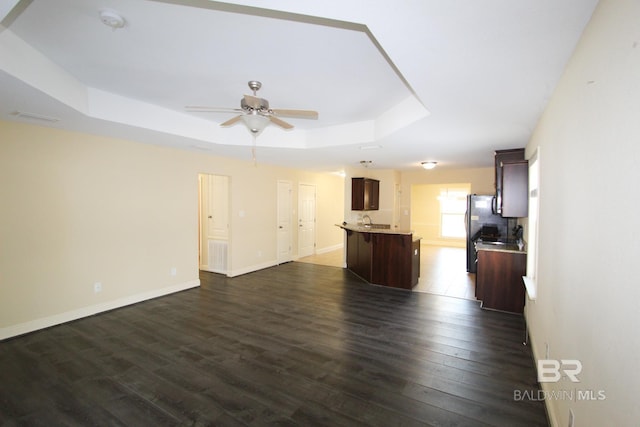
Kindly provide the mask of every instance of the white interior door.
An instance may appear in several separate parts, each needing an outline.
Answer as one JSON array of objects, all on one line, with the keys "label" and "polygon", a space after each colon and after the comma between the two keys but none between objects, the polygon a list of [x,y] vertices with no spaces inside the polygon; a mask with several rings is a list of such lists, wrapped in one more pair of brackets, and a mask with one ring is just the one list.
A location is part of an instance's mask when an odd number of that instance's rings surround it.
[{"label": "white interior door", "polygon": [[298,240],[298,252],[299,257],[303,257],[315,254],[315,228],[316,206],[316,189],[315,185],[305,184],[299,184],[298,201],[299,199]]},{"label": "white interior door", "polygon": [[292,183],[289,181],[278,181],[277,196],[277,260],[279,264],[291,261],[292,257]]},{"label": "white interior door", "polygon": [[203,174],[199,176],[200,192],[200,269],[220,273],[226,273],[228,266],[229,219],[229,180],[227,176]]}]

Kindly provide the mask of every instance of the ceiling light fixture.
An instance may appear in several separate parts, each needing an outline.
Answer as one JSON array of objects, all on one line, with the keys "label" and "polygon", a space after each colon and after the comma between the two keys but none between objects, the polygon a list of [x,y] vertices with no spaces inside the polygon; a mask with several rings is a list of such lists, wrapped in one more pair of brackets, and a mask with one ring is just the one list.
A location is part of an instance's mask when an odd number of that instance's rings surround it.
[{"label": "ceiling light fixture", "polygon": [[268,118],[257,113],[254,111],[250,114],[242,115],[241,118],[247,128],[254,136],[258,136],[267,126],[271,122]]},{"label": "ceiling light fixture", "polygon": [[126,22],[124,18],[120,14],[113,10],[107,9],[102,9],[99,14],[101,22],[105,25],[110,27],[114,30],[124,27]]},{"label": "ceiling light fixture", "polygon": [[361,160],[360,163],[360,164],[366,168],[367,168],[371,165],[372,161],[368,160],[369,161],[365,160]]},{"label": "ceiling light fixture", "polygon": [[437,162],[433,161],[429,161],[427,162],[421,162],[422,167],[427,170],[429,170],[433,169],[437,166]]}]

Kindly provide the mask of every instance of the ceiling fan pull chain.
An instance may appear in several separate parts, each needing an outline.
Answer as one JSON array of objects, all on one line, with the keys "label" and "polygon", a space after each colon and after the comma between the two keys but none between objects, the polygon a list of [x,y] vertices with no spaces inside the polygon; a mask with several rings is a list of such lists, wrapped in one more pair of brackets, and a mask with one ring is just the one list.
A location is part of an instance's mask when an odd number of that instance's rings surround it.
[{"label": "ceiling fan pull chain", "polygon": [[257,167],[256,150],[256,135],[254,134],[252,134],[253,139],[253,143],[251,151],[252,153],[252,158],[254,166],[255,167]]}]

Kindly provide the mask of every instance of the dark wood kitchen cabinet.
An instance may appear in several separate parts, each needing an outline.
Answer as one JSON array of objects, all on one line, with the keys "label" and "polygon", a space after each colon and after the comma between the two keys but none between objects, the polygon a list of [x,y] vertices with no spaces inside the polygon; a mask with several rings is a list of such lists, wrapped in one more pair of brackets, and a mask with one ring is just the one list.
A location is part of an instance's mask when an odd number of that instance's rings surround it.
[{"label": "dark wood kitchen cabinet", "polygon": [[495,152],[495,202],[494,211],[504,217],[528,217],[528,162],[524,158],[524,149],[512,149],[510,150],[499,150]]},{"label": "dark wood kitchen cabinet", "polygon": [[399,288],[411,289],[418,283],[420,272],[420,238],[414,238],[412,234],[403,233],[375,232],[360,231],[347,226],[341,226],[346,231],[347,255],[347,268],[368,282],[374,284]]},{"label": "dark wood kitchen cabinet", "polygon": [[369,282],[371,281],[372,253],[372,248],[371,233],[363,233],[347,230],[347,265],[350,270]]},{"label": "dark wood kitchen cabinet", "polygon": [[504,217],[528,217],[528,161],[524,161],[503,163],[502,172],[502,206],[501,215]]},{"label": "dark wood kitchen cabinet", "polygon": [[372,234],[373,245],[372,250],[371,283],[398,288],[411,289],[417,284],[419,277],[420,240],[413,240],[413,235],[399,234],[385,234]]},{"label": "dark wood kitchen cabinet", "polygon": [[478,250],[478,258],[476,280],[476,298],[482,301],[483,308],[519,313],[523,312],[525,301],[525,290],[522,277],[526,272],[526,253],[518,252],[487,250]]},{"label": "dark wood kitchen cabinet", "polygon": [[379,210],[379,181],[374,179],[366,178],[352,178],[352,210]]}]

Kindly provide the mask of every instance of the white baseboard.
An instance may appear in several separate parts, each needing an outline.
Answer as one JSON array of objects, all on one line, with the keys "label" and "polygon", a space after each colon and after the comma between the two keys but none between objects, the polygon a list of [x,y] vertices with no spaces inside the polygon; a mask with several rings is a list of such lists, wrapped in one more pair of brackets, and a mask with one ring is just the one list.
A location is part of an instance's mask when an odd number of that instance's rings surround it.
[{"label": "white baseboard", "polygon": [[[318,255],[328,253],[333,251],[343,249],[345,244],[341,243],[339,244],[315,250],[315,254],[313,255]],[[294,261],[295,261],[305,257],[301,257],[298,255],[294,255],[292,259]]]},{"label": "white baseboard", "polygon": [[[552,402],[553,404],[553,399],[544,399],[545,407],[547,416],[550,426],[554,427],[558,427],[559,425],[557,417],[553,409]],[[533,361],[536,368],[536,375],[538,374],[537,367],[538,361],[540,358],[536,349],[539,348],[535,345],[537,342],[530,332],[528,326],[526,326],[526,332],[528,335],[528,345],[532,352]],[[552,392],[549,388],[549,383],[543,382],[538,383],[545,394],[551,395]],[[525,326],[526,324],[526,318],[525,320]]]},{"label": "white baseboard", "polygon": [[319,249],[316,249],[316,254],[322,254],[338,250],[343,248],[344,246],[343,242],[335,245]]},{"label": "white baseboard", "polygon": [[229,277],[234,277],[245,274],[271,267],[278,265],[277,261],[272,260],[263,263],[250,266],[238,269],[231,270],[227,275]]},{"label": "white baseboard", "polygon": [[100,304],[93,305],[70,311],[2,328],[0,328],[0,340],[2,340],[46,328],[111,310],[178,292],[200,286],[200,281],[198,279],[143,293],[137,294],[111,301]]}]

